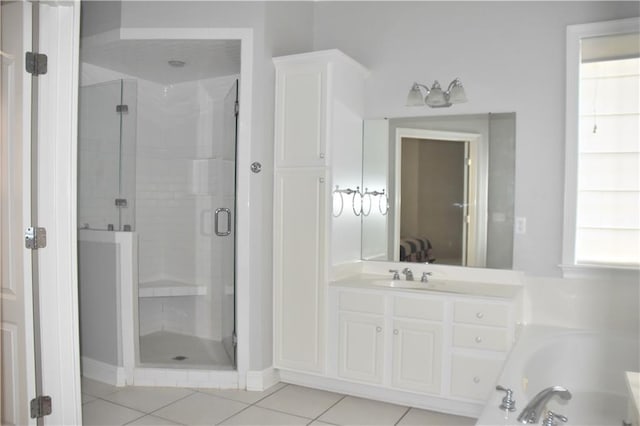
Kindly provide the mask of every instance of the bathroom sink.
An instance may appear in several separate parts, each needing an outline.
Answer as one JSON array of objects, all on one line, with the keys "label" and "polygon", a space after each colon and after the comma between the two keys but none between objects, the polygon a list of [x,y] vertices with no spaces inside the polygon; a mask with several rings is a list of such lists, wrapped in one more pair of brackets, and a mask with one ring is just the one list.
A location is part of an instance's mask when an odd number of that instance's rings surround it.
[{"label": "bathroom sink", "polygon": [[445,281],[432,281],[428,282],[399,280],[373,280],[371,284],[381,287],[419,290],[449,292],[458,292],[453,288],[447,288]]}]

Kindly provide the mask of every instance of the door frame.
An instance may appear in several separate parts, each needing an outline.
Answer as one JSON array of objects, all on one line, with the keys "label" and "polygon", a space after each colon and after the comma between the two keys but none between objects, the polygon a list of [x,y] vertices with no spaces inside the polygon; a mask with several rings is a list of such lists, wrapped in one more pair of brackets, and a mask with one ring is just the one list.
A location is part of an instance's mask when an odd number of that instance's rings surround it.
[{"label": "door frame", "polygon": [[38,250],[39,268],[41,353],[43,394],[51,397],[53,404],[52,414],[44,418],[44,424],[82,424],[79,350],[77,272],[77,215],[76,211],[77,185],[77,112],[80,11],[80,0],[69,1],[39,2],[40,26],[39,33],[47,35],[39,40],[39,51],[48,56],[48,69],[46,74],[38,76],[38,159],[37,163],[38,189],[38,226],[47,228],[47,247]]},{"label": "door frame", "polygon": [[486,159],[482,155],[482,135],[477,133],[444,131],[427,129],[405,128],[397,128],[395,136],[395,183],[393,200],[394,204],[393,243],[393,259],[398,262],[399,256],[401,194],[402,138],[424,139],[463,142],[469,142],[469,156],[470,160],[468,182],[468,213],[470,220],[466,237],[466,256],[467,266],[484,267],[486,262],[487,214],[487,189],[480,177],[485,176],[488,168]]}]

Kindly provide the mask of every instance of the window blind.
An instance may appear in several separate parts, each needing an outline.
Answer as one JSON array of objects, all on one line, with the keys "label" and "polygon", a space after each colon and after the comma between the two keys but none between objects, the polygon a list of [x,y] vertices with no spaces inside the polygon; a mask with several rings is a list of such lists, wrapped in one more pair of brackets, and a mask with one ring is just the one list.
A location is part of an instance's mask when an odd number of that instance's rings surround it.
[{"label": "window blind", "polygon": [[621,266],[640,266],[640,57],[624,59],[583,62],[580,67],[580,114],[576,232],[576,263]]}]

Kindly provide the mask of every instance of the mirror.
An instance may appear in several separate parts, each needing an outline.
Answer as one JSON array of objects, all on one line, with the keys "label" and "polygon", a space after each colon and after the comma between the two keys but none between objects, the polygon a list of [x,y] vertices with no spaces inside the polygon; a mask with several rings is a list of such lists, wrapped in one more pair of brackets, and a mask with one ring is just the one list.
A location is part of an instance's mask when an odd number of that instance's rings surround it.
[{"label": "mirror", "polygon": [[365,120],[363,132],[363,204],[365,208],[362,217],[362,260],[401,261],[506,269],[512,269],[514,216],[515,152],[515,113],[489,113],[484,114],[397,118],[380,120]]}]

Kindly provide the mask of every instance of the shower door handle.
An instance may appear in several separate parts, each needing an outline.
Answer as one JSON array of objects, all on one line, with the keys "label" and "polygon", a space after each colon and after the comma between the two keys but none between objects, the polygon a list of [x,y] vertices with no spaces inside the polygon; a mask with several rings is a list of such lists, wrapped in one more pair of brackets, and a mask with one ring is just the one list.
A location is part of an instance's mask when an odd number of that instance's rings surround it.
[{"label": "shower door handle", "polygon": [[[231,213],[230,209],[226,208],[217,208],[215,211],[215,234],[218,236],[227,236],[231,234]],[[220,231],[219,226],[219,219],[221,213],[226,213],[227,217],[227,231]]]}]

